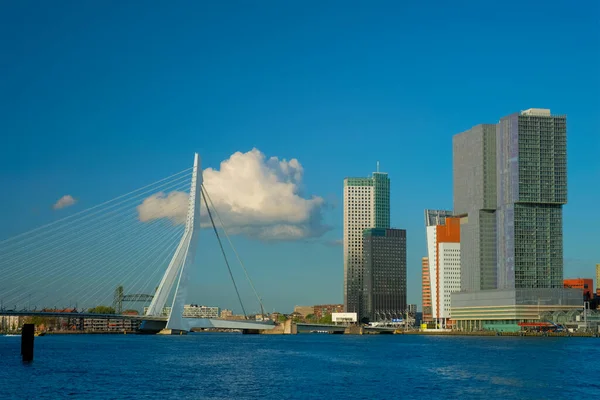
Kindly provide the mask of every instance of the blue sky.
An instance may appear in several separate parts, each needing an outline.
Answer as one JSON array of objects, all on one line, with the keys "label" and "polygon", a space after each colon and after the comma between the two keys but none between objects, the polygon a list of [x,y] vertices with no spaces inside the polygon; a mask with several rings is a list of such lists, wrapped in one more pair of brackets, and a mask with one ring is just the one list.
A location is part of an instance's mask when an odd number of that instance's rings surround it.
[{"label": "blue sky", "polygon": [[[600,3],[591,0],[574,3],[568,1],[432,2],[401,5],[397,2],[203,2],[111,2],[4,2],[0,7],[0,177],[1,183],[0,240],[117,196],[190,166],[194,150],[202,154],[204,166],[214,168],[236,151],[246,152],[256,147],[268,157],[297,158],[304,168],[303,194],[323,196],[327,203],[324,221],[332,226],[321,242],[342,238],[342,184],[345,176],[369,176],[378,161],[391,178],[392,225],[408,230],[408,301],[420,304],[420,258],[426,254],[423,208],[452,208],[452,136],[479,123],[494,123],[504,115],[535,106],[568,116],[569,203],[564,209],[565,275],[592,277],[600,252],[593,211],[600,195],[600,76]],[[293,305],[342,302],[342,248],[313,242],[262,243],[236,236],[235,241],[269,309],[289,310]],[[234,294],[223,297],[218,285],[197,281],[195,301],[235,307]],[[51,205],[67,193],[79,198],[78,205],[53,213]],[[217,251],[206,248],[207,267],[220,268]]]}]

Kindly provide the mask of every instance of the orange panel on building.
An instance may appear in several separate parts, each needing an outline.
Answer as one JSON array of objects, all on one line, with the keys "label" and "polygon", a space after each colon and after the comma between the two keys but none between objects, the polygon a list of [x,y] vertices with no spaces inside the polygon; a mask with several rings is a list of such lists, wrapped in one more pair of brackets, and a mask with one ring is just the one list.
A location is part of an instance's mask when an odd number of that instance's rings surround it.
[{"label": "orange panel on building", "polygon": [[422,257],[422,304],[423,318],[422,316],[424,322],[431,322],[432,320],[431,289],[429,267],[429,261],[428,257]]},{"label": "orange panel on building", "polygon": [[574,279],[564,279],[563,284],[565,288],[570,288],[581,289],[585,298],[589,299],[593,298],[593,279],[589,278],[576,278]]}]

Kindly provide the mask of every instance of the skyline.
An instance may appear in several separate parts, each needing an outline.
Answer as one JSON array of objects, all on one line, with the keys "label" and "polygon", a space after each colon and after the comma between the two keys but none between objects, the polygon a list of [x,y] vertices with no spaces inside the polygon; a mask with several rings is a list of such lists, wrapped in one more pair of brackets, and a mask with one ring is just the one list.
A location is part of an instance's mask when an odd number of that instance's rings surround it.
[{"label": "skyline", "polygon": [[[391,227],[407,229],[408,303],[421,304],[421,259],[426,253],[423,209],[452,209],[452,137],[479,123],[496,123],[498,117],[537,106],[567,116],[569,204],[564,207],[564,240],[565,278],[592,277],[600,256],[594,227],[589,222],[589,209],[600,190],[594,183],[599,179],[600,84],[599,34],[594,28],[595,1],[585,7],[560,7],[567,2],[541,3],[551,18],[562,21],[560,27],[535,23],[536,4],[507,3],[500,9],[478,5],[464,8],[415,6],[343,10],[321,5],[317,16],[288,5],[265,11],[242,5],[233,12],[223,5],[190,5],[185,12],[157,8],[140,13],[135,4],[103,6],[69,5],[42,5],[30,10],[25,3],[5,5],[0,17],[1,37],[17,39],[0,41],[0,49],[14,61],[1,65],[0,131],[8,132],[6,146],[0,146],[0,178],[3,183],[0,241],[99,203],[187,167],[194,151],[201,153],[204,168],[217,168],[233,154],[258,149],[267,157],[299,161],[304,173],[299,188],[305,200],[314,195],[324,199],[323,224],[333,228],[312,241],[263,242],[236,236],[234,240],[268,309],[343,302],[343,246],[329,246],[342,238],[342,184],[344,177],[371,175],[378,161],[391,180]],[[189,301],[226,308],[234,301],[219,303],[219,291],[200,286],[199,296]],[[515,22],[512,30],[489,29],[484,18],[492,9],[497,22],[507,18]],[[72,206],[55,210],[51,207],[64,196],[71,196]],[[152,29],[164,16],[171,18],[163,29]],[[206,265],[217,262],[217,255],[207,255]],[[533,35],[540,39],[518,46]],[[111,31],[101,25],[110,20]]]}]

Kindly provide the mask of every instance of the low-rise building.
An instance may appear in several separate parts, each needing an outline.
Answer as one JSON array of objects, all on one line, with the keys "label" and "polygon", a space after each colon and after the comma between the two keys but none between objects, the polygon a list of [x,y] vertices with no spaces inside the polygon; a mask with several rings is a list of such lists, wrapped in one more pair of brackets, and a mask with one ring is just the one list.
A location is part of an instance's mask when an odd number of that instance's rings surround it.
[{"label": "low-rise building", "polygon": [[302,318],[305,318],[307,315],[314,314],[314,306],[298,306],[298,305],[294,307],[294,312],[302,316]]},{"label": "low-rise building", "polygon": [[332,313],[332,322],[335,324],[341,324],[356,323],[357,321],[357,313],[353,312],[349,313],[345,313],[341,312],[343,313]]},{"label": "low-rise building", "polygon": [[223,309],[220,314],[220,318],[225,319],[227,319],[233,316],[233,314],[232,310],[228,309]]},{"label": "low-rise building", "polygon": [[23,322],[22,323],[23,317],[15,316],[0,316],[0,332],[13,332],[18,330],[22,326]]},{"label": "low-rise building", "polygon": [[188,305],[184,305],[183,317],[190,318],[219,318],[219,307],[214,307],[192,304]]},{"label": "low-rise building", "polygon": [[313,306],[313,315],[314,313],[316,319],[320,319],[333,313],[339,313],[343,312],[343,304],[326,304],[324,305],[317,305]]},{"label": "low-rise building", "polygon": [[563,284],[565,288],[569,288],[578,289],[582,290],[582,298],[588,300],[592,299],[594,296],[593,278],[575,278],[573,279],[564,279]]},{"label": "low-rise building", "polygon": [[545,313],[561,311],[566,312],[582,310],[583,306],[580,290],[565,288],[528,288],[524,289],[501,289],[464,292],[456,292],[451,294],[451,318],[455,323],[454,327],[461,330],[473,331],[474,330],[519,331],[522,323],[534,323],[543,320]]},{"label": "low-rise building", "polygon": [[140,320],[127,319],[115,317],[110,319],[104,318],[85,318],[83,324],[83,330],[90,332],[124,332],[122,331],[132,332],[137,331],[141,322]]}]

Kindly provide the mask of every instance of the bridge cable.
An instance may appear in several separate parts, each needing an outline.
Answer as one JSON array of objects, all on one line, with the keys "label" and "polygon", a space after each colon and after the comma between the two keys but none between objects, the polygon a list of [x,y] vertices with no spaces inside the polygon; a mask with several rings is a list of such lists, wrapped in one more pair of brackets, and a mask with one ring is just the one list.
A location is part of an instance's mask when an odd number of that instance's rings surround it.
[{"label": "bridge cable", "polygon": [[206,199],[205,192],[203,185],[201,187],[201,194],[204,199],[208,213],[212,226],[217,238],[223,255],[225,260],[226,265],[234,287],[241,307],[244,315],[245,319],[248,319],[246,312],[244,307],[236,284],[225,252],[219,235],[211,213],[210,208]]},{"label": "bridge cable", "polygon": [[[54,232],[72,224],[75,222],[79,222],[94,215],[104,212],[107,210],[128,202],[136,198],[156,191],[160,186],[141,193],[139,193],[129,199],[121,201],[89,214],[81,216],[80,218],[66,222],[64,225],[56,227],[52,229],[38,233],[30,237],[25,237],[19,242],[9,244],[8,246],[14,245],[33,238],[46,235],[51,232]],[[33,230],[29,232],[37,231],[42,228],[49,226],[67,219],[73,216],[81,214],[96,208],[104,204],[109,203],[128,195],[123,195],[102,204],[87,209],[62,219]],[[21,245],[15,252],[23,251],[27,248],[36,244],[37,243],[28,243],[30,244]],[[168,184],[180,185],[183,183],[181,182],[174,183],[188,177],[184,176],[176,179]],[[2,260],[2,263],[8,263],[13,260]],[[54,235],[53,241],[61,236]],[[127,205],[116,208],[120,209],[128,207]],[[15,236],[15,237],[27,234],[28,232]],[[109,214],[100,215],[100,218],[104,218],[104,216]],[[95,218],[92,220],[96,220],[99,218]],[[46,246],[50,245],[46,242]],[[116,211],[115,209],[111,213]],[[4,242],[0,242],[1,245]]]},{"label": "bridge cable", "polygon": [[60,219],[23,233],[17,235],[0,241],[0,245],[1,244],[12,241],[18,238],[23,236],[40,230],[46,227],[54,225],[58,223],[72,218],[76,216],[100,207],[139,191],[147,188],[186,172],[190,171],[194,167],[190,167],[177,173],[132,191],[97,205]]},{"label": "bridge cable", "polygon": [[[94,226],[87,226],[81,227],[77,226],[69,228],[67,231],[70,235],[76,234],[66,241],[61,239],[67,238],[67,235],[57,236],[37,248],[38,253],[25,259],[19,260],[23,267],[14,269],[11,274],[3,276],[7,279],[21,272],[19,269],[33,269],[33,265],[29,264],[33,260],[33,264],[46,262],[45,258],[57,259],[57,250],[61,250],[62,253],[66,252],[71,254],[70,247],[75,242],[80,242],[84,239],[91,238],[93,242],[95,239],[93,235],[98,235],[93,229],[109,226],[109,229],[114,232],[119,232],[114,228],[127,223],[130,220],[122,218],[129,215],[134,217],[134,220],[139,220],[139,211],[130,205],[124,207],[130,207],[119,211],[114,210],[104,216],[101,216],[101,223]],[[168,188],[177,191],[186,187],[179,184]],[[148,218],[158,215],[164,208],[152,213]],[[108,225],[108,222],[115,219],[120,220],[115,224]],[[16,256],[6,262],[13,261],[20,257]],[[88,233],[84,230],[89,227]]]},{"label": "bridge cable", "polygon": [[[222,229],[233,251],[236,256],[255,295],[259,303],[261,310],[261,314],[264,318],[264,307],[261,299],[241,259],[228,234],[221,218],[208,192],[202,183],[202,188],[204,192],[220,223]],[[208,203],[207,206],[208,209]]]}]

